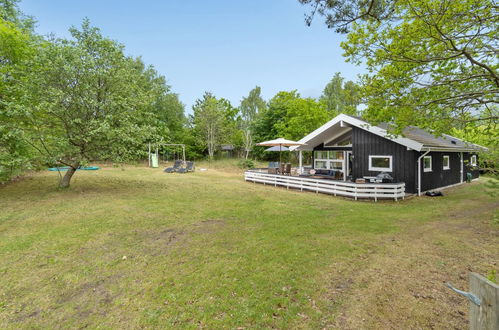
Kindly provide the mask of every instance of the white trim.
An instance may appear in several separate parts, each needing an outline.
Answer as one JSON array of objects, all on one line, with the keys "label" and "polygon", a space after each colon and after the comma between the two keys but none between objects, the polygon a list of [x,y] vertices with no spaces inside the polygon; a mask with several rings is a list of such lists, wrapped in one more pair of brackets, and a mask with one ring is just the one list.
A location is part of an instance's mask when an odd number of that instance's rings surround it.
[{"label": "white trim", "polygon": [[392,137],[388,136],[388,132],[380,127],[370,125],[370,124],[364,121],[344,114],[340,114],[328,122],[298,141],[300,144],[304,144],[306,145],[290,147],[290,151],[297,150],[312,150],[313,146],[306,146],[307,142],[314,138],[318,136],[331,127],[341,122],[347,123],[351,125],[368,131],[374,134],[391,140],[395,142],[415,150],[420,151],[424,145],[422,144],[410,139],[402,137]]},{"label": "white trim", "polygon": [[[450,156],[448,155],[443,155],[442,161],[443,163],[443,170],[450,170]],[[447,159],[447,167],[445,164],[445,159]]]},{"label": "white trim", "polygon": [[[393,156],[389,155],[369,155],[369,162],[368,166],[369,166],[368,170],[371,171],[377,171],[388,172],[392,172],[393,166]],[[374,158],[389,158],[389,168],[377,167],[372,166],[372,159]]]},{"label": "white trim", "polygon": [[464,163],[463,157],[463,153],[462,151],[459,155],[460,159],[460,182],[463,183],[464,179],[463,163]]},{"label": "white trim", "polygon": [[417,162],[417,167],[418,173],[417,171],[418,179],[418,196],[421,196],[421,179],[422,175],[421,174],[421,159],[429,153],[431,152],[429,150],[427,151],[418,157]]},{"label": "white trim", "polygon": [[[424,156],[423,159],[423,171],[426,172],[432,172],[432,156]],[[425,168],[425,159],[430,159],[430,166],[429,168]]]},{"label": "white trim", "polygon": [[471,155],[470,158],[470,165],[474,167],[478,166],[477,165],[477,156],[475,155]]},{"label": "white trim", "polygon": [[345,135],[353,130],[350,128],[345,131],[341,132],[326,140],[323,141],[324,145],[325,145],[336,139],[340,138],[341,136]]},{"label": "white trim", "polygon": [[[458,140],[469,145],[471,145],[481,149],[484,151],[489,151],[489,149],[488,148],[477,144],[471,143],[462,139],[446,134],[442,134],[442,135],[448,137],[446,138],[454,139]],[[472,149],[475,151],[476,151],[476,149]]]},{"label": "white trim", "polygon": [[446,147],[424,147],[420,150],[422,151],[426,151],[443,152],[477,152],[477,149],[468,148],[450,147],[444,148]]},{"label": "white trim", "polygon": [[[345,170],[345,166],[344,161],[345,153],[344,151],[336,150],[316,150],[314,151],[313,152],[313,161],[314,159],[313,165],[314,169],[325,169],[338,171],[340,169],[334,168],[332,168],[332,163],[342,163],[341,170],[344,174]],[[343,157],[343,159],[333,158],[329,158],[329,153],[342,153]],[[316,158],[316,153],[318,153],[319,152],[326,152],[328,156],[326,157],[328,158]],[[317,161],[326,163],[326,168],[318,168],[316,164]]]},{"label": "white trim", "polygon": [[306,190],[318,193],[324,193],[334,195],[351,197],[357,200],[360,198],[372,198],[376,201],[382,198],[392,198],[396,200],[405,198],[405,183],[394,183],[390,184],[376,183],[357,184],[352,182],[348,182],[326,179],[319,179],[269,174],[260,170],[246,170],[244,174],[245,181],[274,185],[275,186],[283,186],[289,189],[298,189],[302,191]]},{"label": "white trim", "polygon": [[360,128],[409,148],[416,151],[428,151],[431,149],[432,151],[455,152],[460,152],[465,151],[476,152],[476,148],[481,148],[486,151],[488,149],[479,145],[473,144],[451,136],[445,135],[451,138],[460,140],[467,143],[470,147],[454,147],[456,148],[448,147],[449,148],[441,147],[442,148],[435,147],[424,147],[424,145],[414,140],[400,136],[394,137],[388,134],[387,130],[381,128],[376,126],[373,126],[362,120],[343,114],[339,114],[339,115],[299,140],[298,142],[305,145],[289,147],[291,151],[298,150],[313,150],[314,146],[306,145],[309,141],[318,136],[336,124],[340,123],[340,127],[348,127],[347,124]]},{"label": "white trim", "polygon": [[300,149],[299,154],[299,174],[303,174],[303,161],[302,152]]}]

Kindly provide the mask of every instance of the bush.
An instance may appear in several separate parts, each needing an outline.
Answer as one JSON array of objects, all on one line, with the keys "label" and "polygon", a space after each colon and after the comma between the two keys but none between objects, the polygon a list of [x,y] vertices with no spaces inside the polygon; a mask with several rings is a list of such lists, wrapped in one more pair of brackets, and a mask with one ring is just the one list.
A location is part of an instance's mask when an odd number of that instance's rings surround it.
[{"label": "bush", "polygon": [[238,166],[244,169],[248,169],[256,167],[255,166],[254,161],[250,159],[245,159],[247,160],[241,160],[238,164]]}]

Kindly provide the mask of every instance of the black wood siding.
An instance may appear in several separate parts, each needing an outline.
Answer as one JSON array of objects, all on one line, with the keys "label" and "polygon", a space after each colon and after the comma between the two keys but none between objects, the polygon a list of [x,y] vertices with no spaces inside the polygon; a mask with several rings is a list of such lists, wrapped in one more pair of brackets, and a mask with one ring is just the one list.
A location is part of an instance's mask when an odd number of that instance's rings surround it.
[{"label": "black wood siding", "polygon": [[[417,163],[418,157],[424,153],[411,150],[407,150],[407,147],[359,128],[352,127],[352,145],[353,165],[351,171],[353,179],[360,178],[367,176],[375,176],[381,172],[377,171],[369,171],[369,155],[388,155],[392,156],[392,172],[389,174],[394,178],[394,182],[406,182],[406,193],[417,193],[418,178],[417,173],[418,168]],[[424,172],[423,163],[423,159],[421,159],[421,191],[424,191],[456,184],[461,182],[461,161],[459,152],[431,152],[427,154],[432,157],[432,172]],[[479,170],[470,166],[470,160],[472,153],[463,153],[464,164],[463,165],[463,181],[466,181],[466,174],[471,173],[473,178],[478,178],[479,174]],[[349,150],[349,148],[333,147],[326,147],[319,145],[313,150]],[[443,156],[448,154],[449,158],[450,170],[443,170]]]},{"label": "black wood siding", "polygon": [[[459,152],[431,152],[427,155],[432,156],[432,172],[424,172],[423,165],[423,158],[421,161],[421,171],[422,175],[421,180],[421,191],[424,191],[456,184],[461,182],[461,161]],[[479,177],[479,172],[478,168],[473,168],[470,164],[471,155],[476,154],[472,153],[463,152],[463,182],[465,182],[467,178],[467,173],[471,173],[473,178],[474,179]],[[450,162],[450,170],[443,170],[443,156],[448,154]],[[477,160],[478,162],[478,155]]]},{"label": "black wood siding", "polygon": [[473,155],[477,155],[477,164],[478,162],[479,156],[475,153],[463,153],[464,165],[463,167],[464,171],[464,181],[466,181],[466,177],[467,173],[471,173],[474,180],[475,179],[479,177],[479,170],[478,166],[473,168],[470,164],[472,154]]},{"label": "black wood siding", "polygon": [[[421,159],[421,191],[425,191],[437,188],[456,184],[461,182],[461,167],[460,154],[455,152],[431,152],[426,155],[432,157],[432,172],[424,172],[423,163],[423,159]],[[443,156],[448,154],[449,158],[450,169],[446,170],[443,169]],[[424,153],[420,153],[421,156]]]},{"label": "black wood siding", "polygon": [[369,155],[392,155],[392,172],[389,174],[394,178],[394,182],[406,182],[406,192],[411,193],[416,192],[417,154],[415,151],[409,150],[405,147],[388,139],[379,136],[362,129],[354,127],[352,133],[352,143],[353,165],[352,174],[354,179],[366,176],[375,176],[381,172],[377,171],[369,171]]}]

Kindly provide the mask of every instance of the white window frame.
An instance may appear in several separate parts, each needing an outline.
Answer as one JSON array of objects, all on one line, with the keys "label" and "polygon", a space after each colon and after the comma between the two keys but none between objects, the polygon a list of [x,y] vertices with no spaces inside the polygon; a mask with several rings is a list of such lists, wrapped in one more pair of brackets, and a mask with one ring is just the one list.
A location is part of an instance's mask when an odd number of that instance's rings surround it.
[{"label": "white window frame", "polygon": [[[393,166],[393,156],[389,155],[369,155],[369,171],[375,171],[388,172],[392,172]],[[382,167],[376,167],[372,166],[372,159],[375,158],[388,158],[389,160],[389,167],[386,168]]]},{"label": "white window frame", "polygon": [[[314,151],[314,169],[325,169],[329,170],[340,171],[344,174],[346,169],[345,160],[345,155],[346,155],[345,151],[339,150],[318,150]],[[327,158],[315,158],[316,152],[326,152],[327,154]],[[343,159],[331,158],[331,154],[336,152],[342,154]],[[317,162],[325,162],[326,164],[326,168],[318,168],[317,166]],[[341,164],[341,169],[333,168],[333,164]]]},{"label": "white window frame", "polygon": [[470,165],[473,166],[477,166],[477,156],[475,155],[471,155],[470,160]]},{"label": "white window frame", "polygon": [[[432,172],[432,156],[424,156],[423,161],[423,168],[424,172]],[[429,159],[430,161],[430,166],[429,168],[425,168],[425,159]]]},{"label": "white window frame", "polygon": [[[448,155],[443,155],[443,170],[450,170],[450,156]],[[445,159],[447,159],[447,166],[445,166]]]}]

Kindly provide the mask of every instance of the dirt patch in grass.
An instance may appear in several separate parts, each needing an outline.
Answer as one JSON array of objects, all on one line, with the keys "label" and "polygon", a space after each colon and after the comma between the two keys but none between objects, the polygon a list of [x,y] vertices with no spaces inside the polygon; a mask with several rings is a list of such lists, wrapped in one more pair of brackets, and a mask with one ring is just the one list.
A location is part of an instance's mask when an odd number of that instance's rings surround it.
[{"label": "dirt patch in grass", "polygon": [[166,255],[170,253],[172,248],[185,239],[186,232],[179,229],[171,228],[155,230],[149,230],[141,232],[137,235],[140,237],[138,241],[140,242],[142,253],[143,254],[151,256],[155,256]]},{"label": "dirt patch in grass", "polygon": [[193,234],[210,234],[215,233],[222,229],[226,225],[226,220],[216,219],[207,219],[182,228],[169,228],[149,230],[138,232],[136,234],[141,246],[142,254],[156,257],[154,256],[166,255],[170,253],[173,248],[179,248],[187,247],[189,240]]},{"label": "dirt patch in grass", "polygon": [[214,233],[218,231],[226,225],[226,221],[225,220],[217,219],[208,219],[195,224],[192,227],[192,231],[196,233],[201,234]]},{"label": "dirt patch in grass", "polygon": [[77,287],[69,290],[64,293],[58,297],[57,304],[65,304],[72,301],[76,301],[80,300],[85,301],[91,296],[92,298],[91,300],[99,304],[110,304],[118,294],[114,294],[109,290],[109,286],[119,281],[119,280],[122,277],[117,274],[110,276],[93,281],[83,283]]}]

